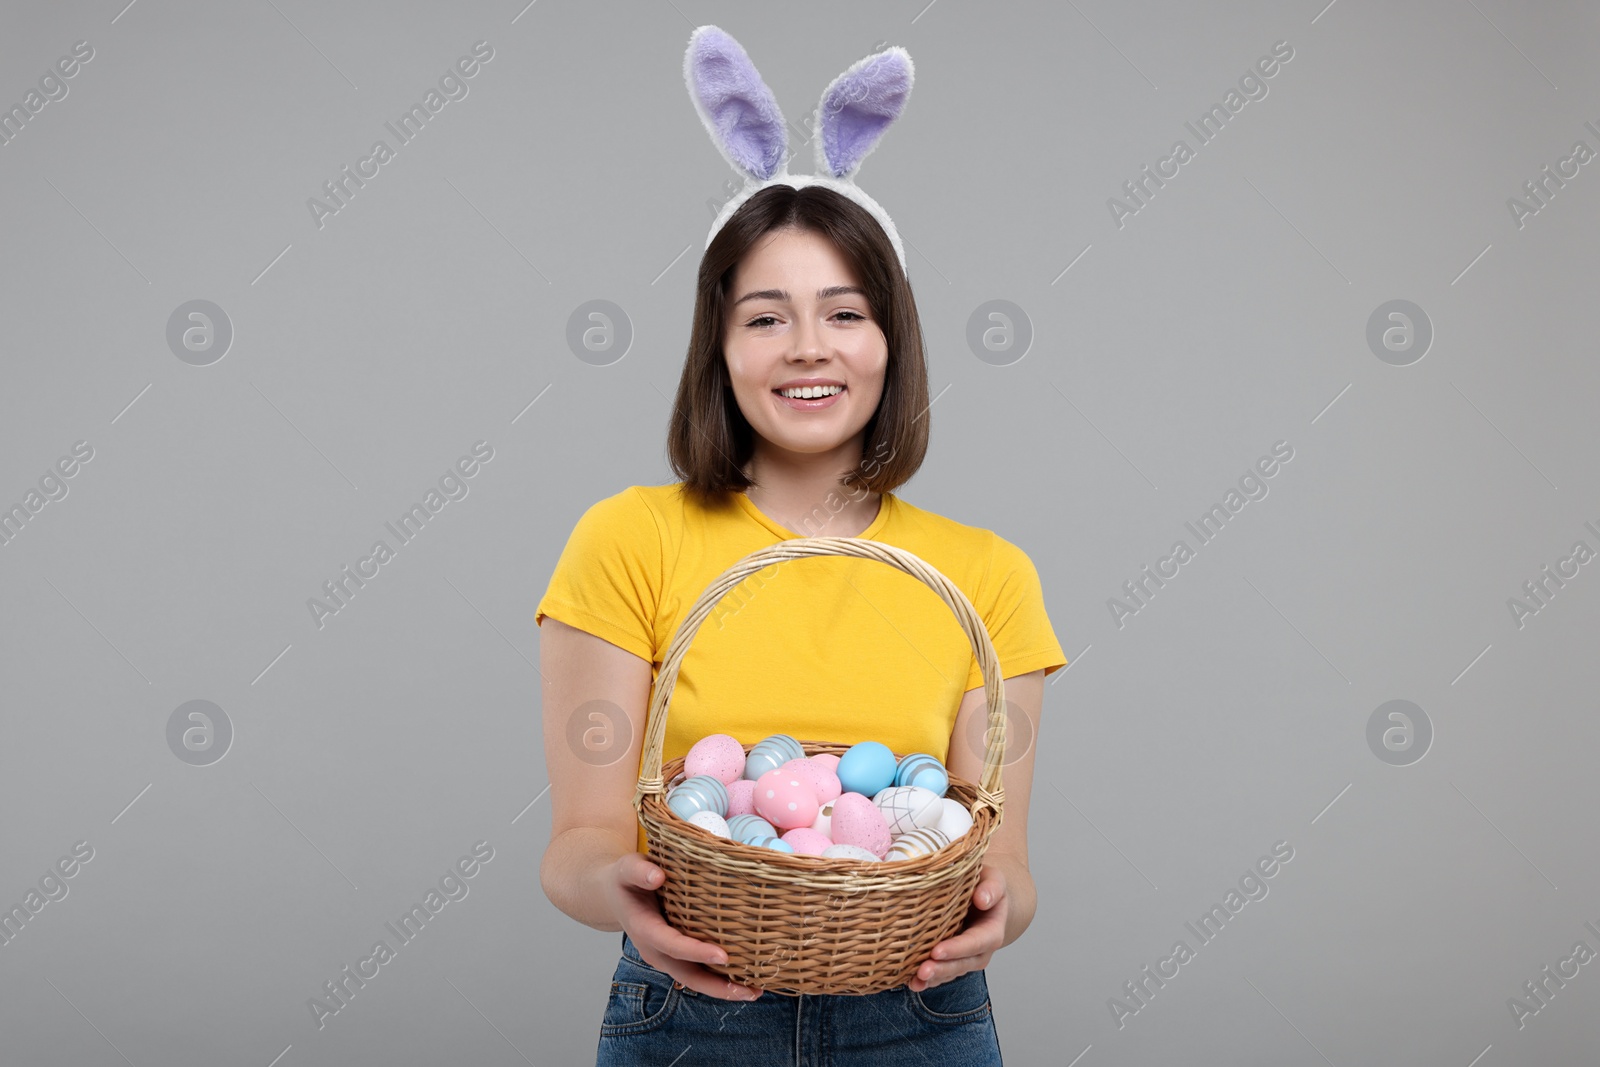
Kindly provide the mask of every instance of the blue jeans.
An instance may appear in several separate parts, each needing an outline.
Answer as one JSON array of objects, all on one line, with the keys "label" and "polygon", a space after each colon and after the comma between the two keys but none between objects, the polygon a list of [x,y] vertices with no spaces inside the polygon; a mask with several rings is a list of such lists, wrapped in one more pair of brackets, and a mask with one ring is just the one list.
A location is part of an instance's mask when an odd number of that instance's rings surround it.
[{"label": "blue jeans", "polygon": [[615,970],[600,1032],[597,1067],[702,1067],[725,1064],[741,1067],[992,1067],[1003,1064],[984,972],[974,971],[919,993],[904,985],[872,995],[783,995],[767,991],[754,1001],[730,1001],[675,986],[673,977],[645,963],[626,933],[622,934],[622,955]]}]

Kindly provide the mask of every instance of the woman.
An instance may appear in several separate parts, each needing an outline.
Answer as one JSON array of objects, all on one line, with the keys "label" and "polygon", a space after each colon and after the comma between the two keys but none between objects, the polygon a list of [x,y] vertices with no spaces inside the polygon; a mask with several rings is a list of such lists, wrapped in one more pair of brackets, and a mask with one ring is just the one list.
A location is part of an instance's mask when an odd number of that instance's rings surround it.
[{"label": "woman", "polygon": [[[648,858],[632,803],[655,670],[681,619],[710,581],[759,547],[794,536],[866,537],[905,548],[947,575],[979,609],[999,655],[1012,716],[1011,739],[1036,736],[1045,675],[1067,663],[1048,621],[1036,571],[1024,552],[993,534],[914,507],[892,493],[918,469],[926,451],[929,421],[926,364],[914,298],[885,230],[858,204],[826,188],[777,185],[752,195],[716,234],[702,258],[690,346],[669,427],[669,456],[679,484],[631,487],[590,507],[574,529],[539,609],[545,750],[551,782],[552,836],[540,870],[544,892],[560,910],[594,929],[623,932],[622,948],[601,1027],[599,1063],[689,1063],[869,1063],[883,1067],[905,1062],[1000,1063],[984,969],[995,952],[1022,934],[1036,910],[1025,837],[1033,752],[1006,752],[1004,821],[992,836],[963,931],[936,946],[909,984],[870,996],[786,996],[738,986],[704,966],[726,961],[721,946],[682,935],[664,922],[655,893],[664,875]],[[730,733],[747,745],[775,732],[840,743],[877,739],[898,752],[928,751],[969,782],[981,777],[986,706],[977,661],[948,606],[920,581],[878,561],[824,556],[775,565],[729,593],[702,625],[680,667],[663,746],[663,764],[709,733]]]}]

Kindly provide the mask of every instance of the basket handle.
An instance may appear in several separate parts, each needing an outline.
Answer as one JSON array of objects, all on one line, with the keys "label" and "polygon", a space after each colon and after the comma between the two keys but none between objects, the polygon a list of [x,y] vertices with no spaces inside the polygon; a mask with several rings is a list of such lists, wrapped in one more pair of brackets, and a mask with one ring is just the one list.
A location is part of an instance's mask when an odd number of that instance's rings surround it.
[{"label": "basket handle", "polygon": [[854,537],[797,537],[756,550],[731,566],[705,589],[681,621],[669,645],[649,704],[642,761],[633,802],[636,812],[641,811],[644,795],[664,793],[661,770],[667,708],[676,684],[680,664],[703,621],[730,590],[772,562],[812,556],[845,556],[876,560],[901,570],[928,585],[950,608],[966,633],[983,675],[988,709],[983,767],[972,810],[975,815],[980,805],[994,810],[997,826],[1004,799],[1001,769],[1006,740],[1003,681],[996,652],[982,620],[966,595],[938,570],[910,552],[882,542]]}]

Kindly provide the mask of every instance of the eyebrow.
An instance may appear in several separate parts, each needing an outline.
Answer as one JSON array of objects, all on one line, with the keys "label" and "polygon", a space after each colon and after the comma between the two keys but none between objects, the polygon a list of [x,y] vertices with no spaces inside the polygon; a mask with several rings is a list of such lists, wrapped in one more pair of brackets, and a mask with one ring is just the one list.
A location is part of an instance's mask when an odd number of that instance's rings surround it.
[{"label": "eyebrow", "polygon": [[[747,293],[737,299],[731,307],[736,308],[747,301],[758,300],[773,300],[790,303],[790,294],[784,289],[766,289]],[[841,295],[855,294],[865,297],[866,293],[858,287],[845,285],[837,285],[817,290],[818,301],[825,301]]]}]

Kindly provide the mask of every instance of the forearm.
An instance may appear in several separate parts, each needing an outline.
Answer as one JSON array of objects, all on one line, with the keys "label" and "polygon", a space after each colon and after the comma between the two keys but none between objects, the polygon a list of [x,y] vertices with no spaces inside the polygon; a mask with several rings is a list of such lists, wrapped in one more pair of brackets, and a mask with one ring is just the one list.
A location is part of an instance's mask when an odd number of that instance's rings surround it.
[{"label": "forearm", "polygon": [[1012,854],[991,850],[985,854],[984,864],[1000,869],[1005,879],[1008,907],[1003,947],[1017,940],[1031,923],[1036,912],[1037,900],[1036,888],[1025,860]]},{"label": "forearm", "polygon": [[541,865],[541,885],[548,899],[563,912],[577,921],[598,930],[616,932],[623,928],[610,905],[611,895],[605,891],[604,882],[610,867],[619,858],[634,849],[633,843],[622,841],[613,831],[595,827],[576,827],[559,834],[546,848]]}]

